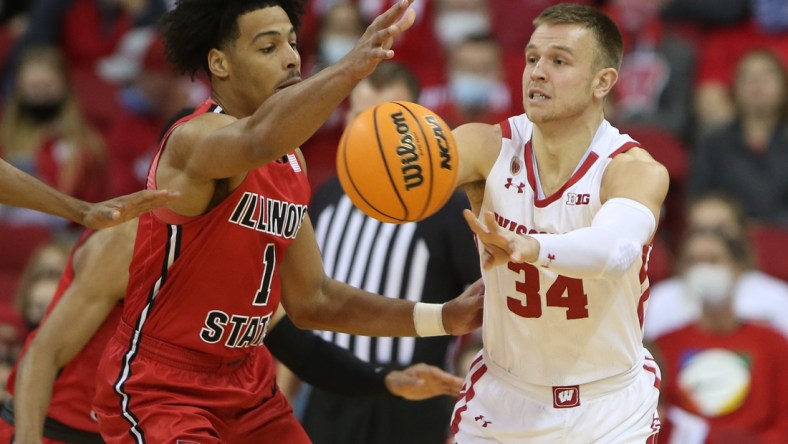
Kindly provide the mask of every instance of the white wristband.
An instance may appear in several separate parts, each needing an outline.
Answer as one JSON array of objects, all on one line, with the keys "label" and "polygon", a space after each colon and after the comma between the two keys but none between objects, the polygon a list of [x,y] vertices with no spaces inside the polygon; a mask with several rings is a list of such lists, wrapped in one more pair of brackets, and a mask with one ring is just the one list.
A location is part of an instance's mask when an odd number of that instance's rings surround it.
[{"label": "white wristband", "polygon": [[413,317],[416,334],[421,337],[448,335],[448,333],[444,328],[442,318],[442,312],[443,304],[434,304],[417,302],[414,307],[413,313]]}]

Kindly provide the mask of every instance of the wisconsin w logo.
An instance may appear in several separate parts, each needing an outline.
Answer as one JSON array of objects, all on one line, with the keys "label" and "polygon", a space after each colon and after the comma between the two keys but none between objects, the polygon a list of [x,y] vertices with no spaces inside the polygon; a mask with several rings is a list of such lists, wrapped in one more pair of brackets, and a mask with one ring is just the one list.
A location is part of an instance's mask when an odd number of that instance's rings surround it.
[{"label": "wisconsin w logo", "polygon": [[565,386],[561,387],[553,387],[553,408],[568,408],[575,407],[580,405],[579,392],[579,386]]}]

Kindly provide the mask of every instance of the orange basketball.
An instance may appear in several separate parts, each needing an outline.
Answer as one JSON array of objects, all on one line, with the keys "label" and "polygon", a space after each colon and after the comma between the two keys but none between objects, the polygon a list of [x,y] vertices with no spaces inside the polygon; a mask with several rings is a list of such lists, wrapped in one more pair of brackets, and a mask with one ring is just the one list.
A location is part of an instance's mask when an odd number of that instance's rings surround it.
[{"label": "orange basketball", "polygon": [[450,129],[442,119],[430,110],[418,104],[398,101],[382,103],[366,110],[357,116],[345,130],[339,144],[337,155],[337,169],[340,182],[345,192],[354,204],[366,214],[380,221],[392,223],[401,223],[421,220],[431,215],[445,205],[455,188],[458,171],[458,158],[456,145]]}]

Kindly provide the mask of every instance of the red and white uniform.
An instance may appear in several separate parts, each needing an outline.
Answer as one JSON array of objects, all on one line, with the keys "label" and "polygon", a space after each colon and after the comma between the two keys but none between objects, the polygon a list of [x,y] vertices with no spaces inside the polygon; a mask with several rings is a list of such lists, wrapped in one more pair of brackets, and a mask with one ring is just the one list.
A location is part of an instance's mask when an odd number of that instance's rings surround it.
[{"label": "red and white uniform", "polygon": [[[483,330],[484,349],[468,376],[465,393],[458,402],[453,423],[460,444],[500,439],[506,442],[645,442],[658,426],[655,414],[658,391],[654,389],[658,370],[642,344],[642,320],[648,293],[646,270],[649,246],[644,246],[644,253],[621,278],[578,279],[556,274],[549,267],[539,267],[525,263],[502,265],[483,273],[486,289]],[[540,188],[537,163],[531,144],[533,124],[522,114],[501,123],[503,138],[500,154],[488,176],[481,211],[493,211],[499,225],[519,234],[547,233],[560,234],[590,226],[600,207],[600,186],[605,169],[616,155],[638,145],[629,137],[620,133],[606,121],[601,124],[588,149],[569,180],[552,195],[546,197]],[[620,397],[614,411],[604,407],[596,415],[585,410],[614,392]],[[504,402],[501,398],[506,391],[514,392]],[[622,432],[621,426],[628,423],[629,430]]]},{"label": "red and white uniform", "polygon": [[[109,442],[169,442],[177,440],[203,442],[264,442],[261,437],[267,425],[284,424],[289,427],[295,422],[289,405],[276,388],[272,358],[262,343],[269,321],[279,304],[280,282],[277,267],[305,217],[310,194],[306,176],[293,152],[281,159],[249,172],[242,183],[210,211],[198,217],[184,217],[167,210],[141,215],[122,321],[100,364],[96,407],[103,437]],[[221,112],[221,108],[209,100],[172,128],[204,112]],[[155,188],[155,174],[162,147],[149,172],[149,188]]]},{"label": "red and white uniform", "polygon": [[[81,351],[66,365],[59,371],[52,388],[52,395],[47,415],[48,419],[44,434],[49,437],[53,433],[64,439],[82,442],[87,442],[89,438],[80,434],[87,432],[97,435],[99,431],[91,403],[95,393],[95,384],[96,366],[107,343],[114,333],[120,318],[123,305],[119,303],[109,314],[106,319]],[[80,238],[69,256],[54,297],[47,310],[44,321],[48,318],[49,314],[60,301],[63,295],[72,283],[74,278],[73,259],[74,252],[81,246],[94,231],[88,229]],[[7,442],[5,438],[10,439],[13,433],[12,425],[0,421],[0,442]],[[8,379],[8,391],[13,395],[15,381],[18,369],[15,364]],[[22,354],[26,352],[38,332],[38,328],[28,335]],[[50,420],[55,421],[65,427],[59,427]],[[57,430],[50,430],[50,426],[55,426]],[[6,437],[6,431],[11,434]]]}]

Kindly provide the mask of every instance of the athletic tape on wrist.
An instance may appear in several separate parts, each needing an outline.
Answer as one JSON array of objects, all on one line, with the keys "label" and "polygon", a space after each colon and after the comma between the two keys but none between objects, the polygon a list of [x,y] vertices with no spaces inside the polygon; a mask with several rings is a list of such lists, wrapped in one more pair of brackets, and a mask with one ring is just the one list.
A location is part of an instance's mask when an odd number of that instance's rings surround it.
[{"label": "athletic tape on wrist", "polygon": [[442,315],[443,304],[434,304],[417,302],[414,307],[413,316],[414,324],[417,335],[421,337],[449,335],[443,326]]}]

